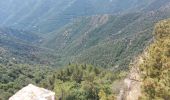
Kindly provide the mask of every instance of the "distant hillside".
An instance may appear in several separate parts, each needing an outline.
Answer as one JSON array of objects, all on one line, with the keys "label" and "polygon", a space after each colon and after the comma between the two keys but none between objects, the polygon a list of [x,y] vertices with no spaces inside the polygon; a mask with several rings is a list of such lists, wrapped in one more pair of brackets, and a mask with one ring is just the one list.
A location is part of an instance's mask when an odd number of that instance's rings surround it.
[{"label": "distant hillside", "polygon": [[[147,12],[143,13],[144,12],[136,13],[129,13],[117,16],[105,14],[106,15],[100,15],[85,17],[81,17],[75,20],[58,31],[54,32],[52,32],[46,35],[46,41],[44,41],[43,46],[56,50],[56,52],[62,53],[63,57],[63,61],[60,63],[65,62],[88,63],[95,65],[109,67],[115,67],[121,66],[118,68],[122,68],[127,67],[131,59],[141,52],[142,52],[145,47],[152,41],[152,34],[149,34],[152,32],[154,24],[158,21],[162,19],[164,19],[170,17],[170,4],[168,3],[167,2],[166,6],[162,5],[157,9],[148,10]],[[150,9],[152,8],[148,8],[146,9]]]},{"label": "distant hillside", "polygon": [[[123,86],[123,80],[128,72],[130,62],[140,54],[143,52],[146,47],[150,46],[146,51],[147,53],[143,55],[140,64],[135,62],[135,67],[138,67],[141,73],[140,81],[142,88],[138,85],[131,84],[128,79],[127,83],[137,88],[125,88],[125,90],[133,90],[132,94],[137,90],[142,89],[141,94],[142,92],[141,100],[156,100],[163,99],[168,100],[170,96],[169,92],[170,88],[169,69],[170,56],[169,43],[170,19],[161,21],[154,28],[154,24],[163,19],[170,18],[170,0],[0,0],[0,71],[0,100],[6,100],[17,91],[23,87],[31,83],[52,90],[56,93],[56,98],[61,98],[65,100],[105,100],[109,99],[114,100]],[[138,78],[139,74],[130,70],[130,74],[127,78],[131,75]],[[134,98],[138,98],[139,91]]]},{"label": "distant hillside", "polygon": [[[45,0],[31,0],[27,1],[23,0],[8,0],[4,1],[0,1],[0,14],[2,13],[0,20],[2,22],[0,26],[2,26],[1,31],[1,42],[2,48],[7,49],[7,47],[9,52],[14,52],[10,55],[16,54],[15,58],[19,57],[20,59],[24,57],[30,59],[26,61],[30,61],[31,55],[38,55],[37,62],[49,62],[48,57],[41,61],[39,60],[46,55],[56,55],[51,58],[50,62],[57,66],[62,66],[70,62],[77,63],[83,63],[92,64],[98,66],[119,68],[123,69],[128,66],[131,59],[136,55],[143,50],[143,49],[152,39],[152,35],[150,34],[153,28],[154,23],[162,19],[170,17],[170,4],[169,0],[127,0],[123,1],[117,0],[85,0],[64,0],[60,1],[50,0],[48,2]],[[57,54],[57,60],[55,58]],[[39,34],[42,32],[43,34]]]},{"label": "distant hillside", "polygon": [[53,50],[46,48],[38,46],[41,42],[42,38],[32,33],[20,30],[5,28],[0,28],[0,62],[3,63],[13,62],[18,63],[36,64],[49,65],[58,66],[54,63],[57,62],[60,58]]},{"label": "distant hillside", "polygon": [[[40,33],[44,33],[53,31],[60,28],[61,27],[69,22],[74,18],[76,18],[82,16],[87,16],[103,14],[119,14],[131,12],[136,12],[144,11],[144,9],[149,7],[152,3],[160,1],[160,0],[149,0],[151,1],[145,0],[126,0],[122,1],[118,0],[56,0],[27,0],[1,0],[0,3],[0,18],[1,26],[11,27],[19,29],[31,30]],[[168,2],[168,0],[161,0],[164,3]],[[154,9],[154,5],[153,7],[148,9]],[[163,5],[161,1],[159,4]]]}]

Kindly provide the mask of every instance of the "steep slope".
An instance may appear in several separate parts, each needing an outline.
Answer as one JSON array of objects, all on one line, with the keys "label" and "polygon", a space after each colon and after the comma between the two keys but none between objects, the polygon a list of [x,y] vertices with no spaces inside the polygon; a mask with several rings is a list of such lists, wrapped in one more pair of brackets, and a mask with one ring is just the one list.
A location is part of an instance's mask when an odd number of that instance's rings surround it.
[{"label": "steep slope", "polygon": [[[126,0],[123,2],[119,0],[84,0],[67,0],[59,1],[49,0],[49,2],[45,0],[31,0],[27,1],[23,0],[9,0],[0,2],[1,7],[0,12],[4,13],[0,18],[2,21],[1,26],[6,26],[11,28],[0,28],[0,77],[0,99],[6,99],[20,89],[30,83],[37,84],[55,91],[58,97],[77,100],[86,99],[104,99],[109,98],[113,99],[122,85],[120,81],[127,73],[121,72],[127,69],[131,59],[144,50],[142,49],[150,44],[153,40],[152,34],[150,34],[154,27],[153,26],[156,21],[170,17],[170,0]],[[136,69],[132,69],[126,82],[131,86],[125,89],[131,90],[125,94],[129,97],[133,97],[138,98],[138,94],[142,95],[141,99],[165,99],[169,99],[169,58],[169,24],[169,20],[159,23],[155,29],[156,42],[148,49],[148,53],[144,56],[137,70]],[[69,66],[59,71],[45,66],[62,66],[69,63]],[[139,76],[138,69],[142,72],[141,77],[144,84],[138,84],[140,80],[136,80],[134,75]],[[41,32],[45,33],[42,37],[38,36]],[[110,67],[108,68],[101,68],[99,67]],[[101,3],[105,5],[101,7]],[[33,30],[36,34],[32,33]],[[30,10],[30,4],[32,8]],[[75,65],[70,63],[76,63]]]},{"label": "steep slope", "polygon": [[13,29],[7,28],[1,28],[0,31],[0,46],[1,50],[0,57],[0,62],[3,63],[12,62],[19,63],[36,64],[52,65],[56,65],[54,63],[56,62],[59,57],[53,50],[38,46],[38,44],[40,44],[43,39],[43,38],[40,37],[32,33],[20,30]]},{"label": "steep slope", "polygon": [[22,33],[27,33],[26,29],[42,36],[43,35],[39,33],[45,33],[41,39],[35,35],[36,38],[30,37],[34,35],[29,33],[31,36],[27,34],[23,35],[14,33],[18,36],[13,39],[13,34],[10,33],[10,41],[14,39],[18,42],[22,43],[16,39],[26,37],[23,42],[30,42],[30,39],[33,43],[30,46],[36,42],[42,43],[43,48],[49,48],[50,52],[54,50],[57,53],[62,55],[62,57],[58,57],[57,61],[57,65],[61,65],[66,64],[69,62],[80,63],[88,63],[90,64],[108,67],[113,66],[116,68],[119,66],[122,68],[126,67],[129,63],[130,59],[135,55],[142,51],[142,49],[149,43],[147,42],[151,40],[152,36],[150,33],[153,27],[153,24],[158,20],[166,18],[170,16],[169,8],[170,4],[168,0],[149,0],[151,1],[143,0],[127,0],[123,1],[117,0],[85,0],[65,0],[59,1],[51,0],[47,2],[46,0],[31,0],[27,1],[23,0],[8,0],[4,1],[0,1],[0,13],[2,13],[1,20],[2,21],[1,26],[12,27],[17,30],[22,30]]},{"label": "steep slope", "polygon": [[[62,53],[63,57],[63,61],[61,63],[67,62],[86,63],[100,66],[120,68],[121,69],[127,68],[130,61],[133,57],[143,51],[143,50],[152,40],[152,34],[151,34],[154,24],[158,21],[170,17],[170,5],[169,1],[164,1],[159,8],[146,8],[149,9],[145,12],[124,14],[117,16],[105,14],[106,15],[100,15],[85,17],[81,17],[75,20],[58,31],[49,33],[46,37],[46,41],[44,41],[43,45],[49,48],[55,49],[57,52]],[[152,4],[155,5],[155,3]]]},{"label": "steep slope", "polygon": [[156,99],[168,100],[170,97],[170,93],[169,91],[170,87],[169,83],[170,77],[170,39],[170,19],[166,19],[168,20],[164,20],[156,24],[155,30],[154,32],[155,40],[153,44],[147,49],[147,54],[144,55],[144,60],[140,67],[139,67],[142,73],[141,75],[143,80],[142,89],[142,96],[139,98],[146,100]]},{"label": "steep slope", "polygon": [[149,6],[152,2],[158,1],[160,0],[153,0],[149,1],[145,0],[124,0],[123,2],[119,0],[68,0],[39,0],[10,0],[4,0],[6,1],[1,0],[0,3],[0,14],[3,16],[0,16],[1,26],[14,27],[12,28],[30,30],[42,33],[50,32],[55,30],[69,22],[74,18],[81,16],[93,15],[100,14],[118,14],[125,13],[131,11],[141,11],[145,8]]},{"label": "steep slope", "polygon": [[119,95],[117,95],[117,100],[138,100],[139,96],[141,96],[141,84],[142,86],[141,72],[139,67],[143,62],[143,56],[141,55],[137,57],[136,57],[134,61],[132,62],[131,63],[129,67],[130,67],[130,70],[128,74],[124,80],[122,85],[120,89]]},{"label": "steep slope", "polygon": [[[22,34],[19,32],[10,32],[8,41],[15,40],[9,43],[12,43],[17,40],[17,44],[23,42],[29,42],[30,47],[33,44],[42,43],[44,48],[51,48],[45,51],[49,51],[53,53],[53,49],[57,53],[62,55],[62,57],[58,57],[57,61],[57,65],[67,64],[68,62],[85,63],[102,66],[109,67],[114,66],[116,69],[119,65],[122,68],[127,67],[131,58],[135,55],[142,51],[144,47],[148,44],[152,37],[150,33],[153,27],[153,24],[159,20],[166,18],[170,16],[170,4],[168,0],[153,0],[149,1],[133,0],[127,0],[123,1],[117,0],[104,0],[106,1],[100,0],[71,0],[57,1],[51,0],[47,2],[46,0],[36,0],[38,1],[31,0],[27,1],[15,0],[9,0],[5,1],[0,1],[1,8],[0,12],[5,12],[2,17],[2,21],[1,26],[6,26],[11,27],[15,26],[16,30],[22,31]],[[45,33],[42,38],[41,38],[33,33],[25,34],[28,32],[24,30],[34,31],[37,34],[42,32]],[[32,8],[30,10],[30,4]],[[99,5],[102,3],[104,5]],[[69,24],[64,25],[69,22]],[[3,43],[6,45],[8,43]],[[62,28],[59,28],[60,25]],[[61,26],[65,25],[64,27]]]},{"label": "steep slope", "polygon": [[122,88],[118,97],[118,100],[123,100],[121,99],[128,100],[167,100],[170,98],[169,89],[170,88],[169,83],[170,69],[169,71],[170,59],[170,31],[169,33],[170,27],[170,19],[169,19],[158,22],[156,25],[153,33],[154,35],[154,42],[137,58],[135,60],[131,65],[130,67],[131,69],[128,76],[127,77],[124,81],[124,84]]},{"label": "steep slope", "polygon": [[27,31],[14,29],[5,27],[1,27],[0,30],[0,38],[3,39],[14,40],[19,42],[20,41],[24,42],[22,43],[38,44],[41,40],[42,38],[39,36],[33,33]]}]

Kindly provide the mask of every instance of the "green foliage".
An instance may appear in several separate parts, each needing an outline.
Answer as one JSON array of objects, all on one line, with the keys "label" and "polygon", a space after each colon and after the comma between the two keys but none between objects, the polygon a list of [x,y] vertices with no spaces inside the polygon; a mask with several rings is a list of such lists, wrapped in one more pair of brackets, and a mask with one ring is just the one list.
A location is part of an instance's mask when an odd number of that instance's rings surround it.
[{"label": "green foliage", "polygon": [[98,95],[99,95],[100,100],[107,100],[106,93],[102,90],[100,90]]},{"label": "green foliage", "polygon": [[[12,63],[10,64],[6,64],[2,65],[1,63],[0,68],[0,99],[2,100],[6,100],[12,95],[20,89],[29,84],[41,85],[39,84],[48,78],[48,77],[46,76],[52,72],[52,70],[50,68],[37,66],[32,67],[32,66],[24,64],[16,64]],[[49,86],[48,88],[50,88]]]},{"label": "green foliage", "polygon": [[[60,98],[68,100],[107,100],[105,99],[111,100],[115,99],[114,95],[115,91],[112,90],[113,82],[119,80],[127,74],[118,71],[127,69],[128,64],[132,58],[143,50],[143,49],[151,39],[151,34],[149,34],[153,27],[153,23],[161,19],[169,17],[169,9],[163,9],[165,4],[169,4],[169,0],[149,0],[138,0],[138,3],[132,2],[134,0],[126,0],[123,2],[119,0],[112,0],[115,2],[110,2],[103,0],[84,0],[72,2],[63,1],[51,0],[48,2],[42,1],[42,2],[31,0],[24,1],[23,5],[19,6],[22,0],[16,1],[11,1],[9,5],[15,5],[13,6],[8,6],[12,12],[5,11],[5,16],[3,13],[0,19],[7,19],[1,24],[9,26],[15,26],[15,28],[20,28],[21,30],[6,28],[0,29],[0,95],[0,99],[6,100],[10,96],[23,87],[31,83],[55,91],[57,98]],[[164,21],[157,24],[154,34],[157,41],[149,48],[148,53],[149,57],[146,57],[141,67],[143,74],[144,81],[143,88],[144,99],[170,99],[170,83],[169,59],[170,53],[169,46],[170,42],[169,38],[170,26],[169,21]],[[54,68],[53,69],[44,67],[44,65],[59,67],[69,63],[67,62],[93,64],[91,65],[73,65],[71,64],[65,68],[59,71]],[[142,10],[146,10],[147,14],[132,12],[134,13],[127,13],[132,10],[136,11],[136,7]],[[56,32],[59,27],[63,26],[70,21],[73,17],[75,18],[72,23],[67,25]],[[24,31],[22,29],[34,31],[43,37],[43,39],[33,33]],[[108,13],[108,12],[113,14],[119,12],[121,13],[117,15],[102,15]],[[35,9],[26,9],[30,5]],[[83,12],[86,7],[89,12],[85,13]],[[4,3],[0,3],[3,9],[5,7]],[[75,14],[72,16],[65,16],[65,15]],[[101,15],[89,16],[89,15],[100,14]],[[154,5],[159,3],[159,7]],[[41,32],[46,34],[44,35],[40,34]],[[103,6],[100,4],[107,5],[109,6]],[[93,66],[101,66],[102,68]],[[103,69],[108,67],[111,69]],[[120,3],[118,6],[114,6]],[[19,11],[15,9],[21,9]],[[21,20],[15,20],[19,18]],[[153,13],[150,12],[151,9]],[[109,70],[114,70],[113,72]]]},{"label": "green foliage", "polygon": [[27,64],[38,65],[36,64],[51,66],[60,66],[60,59],[61,59],[60,55],[56,54],[57,53],[53,50],[39,46],[40,42],[41,40],[42,42],[42,38],[41,38],[35,34],[26,31],[14,29],[8,28],[0,28],[0,33],[1,31],[0,38],[0,62],[1,64],[5,64],[9,62],[12,62],[18,64]]},{"label": "green foliage", "polygon": [[144,61],[140,68],[143,73],[143,81],[144,79],[143,86],[143,96],[145,100],[152,100],[150,99],[159,100],[168,100],[170,97],[170,20],[164,20],[156,24],[154,35],[155,35],[155,40],[153,44],[151,45],[147,51],[146,57],[144,57]]},{"label": "green foliage", "polygon": [[[125,13],[133,11],[140,11],[151,6],[152,7],[156,5],[151,3],[159,0],[152,0],[150,1],[144,0],[136,2],[132,0],[126,0],[123,2],[119,0],[115,0],[111,1],[106,0],[92,0],[94,1],[88,0],[82,0],[78,1],[70,0],[63,0],[61,1],[51,0],[48,2],[45,0],[40,1],[30,0],[18,0],[16,1],[10,1],[12,2],[6,1],[0,1],[0,6],[5,9],[3,9],[0,13],[1,16],[0,21],[2,24],[2,26],[9,26],[25,30],[30,30],[40,34],[44,33],[45,34],[54,31],[58,29],[69,22],[74,18],[76,18],[82,16],[88,16],[104,14],[110,14]],[[32,8],[34,9],[30,9],[30,7]]]},{"label": "green foliage", "polygon": [[[67,25],[58,31],[52,33],[48,36],[47,41],[44,41],[43,46],[54,49],[60,53],[62,54],[61,61],[61,63],[66,64],[69,62],[76,63],[84,63],[91,64],[95,66],[110,67],[114,67],[118,66],[119,70],[123,69],[127,69],[131,58],[132,58],[136,55],[141,52],[151,38],[151,34],[149,34],[152,27],[153,23],[150,23],[153,20],[157,20],[153,18],[152,19],[148,19],[148,21],[144,22],[143,21],[139,22],[137,20],[144,17],[139,13],[131,13],[129,14],[125,14],[120,16],[108,15],[99,15],[87,17],[81,17],[76,19],[71,23]],[[131,28],[136,26],[140,26],[136,28]],[[144,25],[149,24],[148,27]],[[102,20],[103,21],[98,21],[98,20]]]},{"label": "green foliage", "polygon": [[[121,79],[123,76],[119,77],[119,74],[112,74],[114,73],[110,71],[102,68],[91,66],[93,65],[85,65],[87,64],[80,65],[72,64],[67,67],[66,68],[56,72],[54,81],[53,88],[54,86],[53,92],[54,90],[56,94],[56,98],[61,98],[65,100],[97,100],[99,99],[99,95],[100,90],[103,90],[105,93],[106,98],[113,96],[114,92],[112,89],[113,81]],[[49,84],[48,82],[47,84]]]},{"label": "green foliage", "polygon": [[0,95],[0,99],[5,100],[9,98],[12,95],[25,86],[29,84],[34,84],[41,87],[54,91],[56,94],[56,98],[61,98],[65,100],[85,100],[83,99],[90,100],[99,100],[100,95],[98,95],[101,90],[105,93],[105,95],[108,100],[113,100],[108,98],[114,98],[113,97],[116,92],[112,89],[114,81],[119,80],[126,76],[126,74],[118,73],[120,72],[114,73],[108,70],[109,69],[104,69],[99,67],[95,67],[91,65],[81,64],[83,65],[71,64],[69,65],[63,69],[60,70],[58,69],[42,66],[34,65],[34,68],[32,65],[24,64],[6,63],[8,64],[1,64],[0,67],[0,90],[1,94]]}]

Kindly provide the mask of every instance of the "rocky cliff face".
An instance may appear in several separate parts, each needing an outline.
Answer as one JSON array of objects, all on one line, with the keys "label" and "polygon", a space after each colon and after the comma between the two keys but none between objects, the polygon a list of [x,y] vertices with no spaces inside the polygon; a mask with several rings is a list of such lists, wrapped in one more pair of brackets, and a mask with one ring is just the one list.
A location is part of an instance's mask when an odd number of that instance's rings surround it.
[{"label": "rocky cliff face", "polygon": [[14,95],[13,96],[8,99],[10,100],[55,100],[55,93],[51,91],[41,88],[35,86],[31,84],[29,84],[29,85],[23,88]]},{"label": "rocky cliff face", "polygon": [[139,57],[132,63],[131,68],[131,69],[128,76],[126,76],[128,77],[124,79],[124,84],[121,90],[120,89],[119,97],[118,95],[117,100],[138,100],[138,99],[141,94],[141,86],[142,82],[140,76],[140,71],[138,67],[143,61],[143,57],[139,56],[141,57]]}]

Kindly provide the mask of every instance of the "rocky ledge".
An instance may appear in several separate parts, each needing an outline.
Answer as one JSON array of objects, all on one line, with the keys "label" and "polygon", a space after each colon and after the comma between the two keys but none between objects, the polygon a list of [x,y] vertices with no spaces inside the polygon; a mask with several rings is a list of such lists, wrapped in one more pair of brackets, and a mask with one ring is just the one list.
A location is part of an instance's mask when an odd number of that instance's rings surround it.
[{"label": "rocky ledge", "polygon": [[31,84],[29,84],[29,85],[23,88],[16,93],[16,94],[9,98],[9,100],[55,100],[55,93],[49,90],[47,90],[43,88],[38,87]]}]

